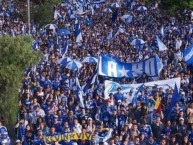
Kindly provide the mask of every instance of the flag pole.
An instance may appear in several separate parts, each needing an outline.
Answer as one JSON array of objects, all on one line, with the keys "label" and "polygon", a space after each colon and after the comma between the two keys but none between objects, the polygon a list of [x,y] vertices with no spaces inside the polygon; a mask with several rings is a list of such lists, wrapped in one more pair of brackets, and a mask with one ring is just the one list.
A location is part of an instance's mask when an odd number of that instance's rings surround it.
[{"label": "flag pole", "polygon": [[28,29],[29,36],[31,32],[30,31],[30,26],[31,28],[30,23],[30,0],[27,0],[27,5],[28,17],[28,27],[29,31]]}]

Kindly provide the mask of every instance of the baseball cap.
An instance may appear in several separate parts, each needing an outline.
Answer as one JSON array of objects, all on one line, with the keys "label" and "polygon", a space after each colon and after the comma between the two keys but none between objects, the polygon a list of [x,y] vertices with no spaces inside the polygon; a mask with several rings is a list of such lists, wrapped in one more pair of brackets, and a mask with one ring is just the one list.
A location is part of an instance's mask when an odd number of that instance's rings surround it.
[{"label": "baseball cap", "polygon": [[20,143],[22,142],[18,139],[15,141],[15,144]]},{"label": "baseball cap", "polygon": [[179,120],[183,120],[184,122],[184,118],[180,117],[182,118],[179,118]]},{"label": "baseball cap", "polygon": [[91,116],[90,118],[89,116],[88,120],[92,120]]}]

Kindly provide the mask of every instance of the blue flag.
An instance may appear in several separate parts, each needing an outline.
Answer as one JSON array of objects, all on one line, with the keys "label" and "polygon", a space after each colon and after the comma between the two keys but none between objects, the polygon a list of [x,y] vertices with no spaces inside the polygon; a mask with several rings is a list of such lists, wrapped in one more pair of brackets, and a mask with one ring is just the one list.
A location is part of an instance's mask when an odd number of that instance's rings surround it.
[{"label": "blue flag", "polygon": [[61,51],[62,56],[67,53],[69,44],[69,43],[67,39],[64,45],[64,47]]},{"label": "blue flag", "polygon": [[193,63],[193,43],[189,48],[185,49],[183,53],[184,59],[187,65],[189,65]]},{"label": "blue flag", "polygon": [[112,22],[114,23],[116,20],[118,16],[118,8],[115,8],[117,9],[113,12],[112,17]]},{"label": "blue flag", "polygon": [[77,90],[77,94],[79,101],[80,106],[83,108],[84,108],[84,104],[83,95],[83,91],[80,85],[78,77],[76,77],[76,84]]},{"label": "blue flag", "polygon": [[167,110],[167,119],[170,119],[171,117],[171,113],[173,106],[174,108],[175,102],[179,101],[180,97],[178,91],[177,85],[175,83],[175,85],[172,98]]},{"label": "blue flag", "polygon": [[88,16],[86,14],[85,19],[85,23],[87,26],[91,25],[91,22]]},{"label": "blue flag", "polygon": [[81,21],[77,20],[75,22],[75,33],[74,33],[76,38],[76,42],[78,42],[82,41],[82,36],[81,29],[80,22]]},{"label": "blue flag", "polygon": [[87,80],[86,85],[83,90],[85,93],[87,89],[88,90],[90,85],[94,84],[97,76],[97,70],[95,70],[95,71],[91,77]]},{"label": "blue flag", "polygon": [[143,84],[140,86],[139,87],[136,93],[135,93],[133,98],[132,101],[133,106],[136,106],[137,104],[137,97],[138,99],[137,95],[138,95],[140,91],[144,90],[145,85]]}]

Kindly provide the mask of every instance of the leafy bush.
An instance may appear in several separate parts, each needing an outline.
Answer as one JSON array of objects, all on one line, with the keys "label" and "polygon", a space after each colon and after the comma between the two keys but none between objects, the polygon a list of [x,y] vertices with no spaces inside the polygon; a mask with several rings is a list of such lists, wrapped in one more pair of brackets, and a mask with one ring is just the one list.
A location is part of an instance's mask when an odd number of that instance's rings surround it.
[{"label": "leafy bush", "polygon": [[0,114],[4,116],[6,125],[12,125],[16,122],[16,118],[18,110],[18,90],[20,83],[22,79],[23,73],[26,68],[35,63],[40,59],[41,55],[38,53],[32,50],[31,43],[31,37],[27,36],[14,37],[6,36],[4,37],[0,37],[0,105]]}]

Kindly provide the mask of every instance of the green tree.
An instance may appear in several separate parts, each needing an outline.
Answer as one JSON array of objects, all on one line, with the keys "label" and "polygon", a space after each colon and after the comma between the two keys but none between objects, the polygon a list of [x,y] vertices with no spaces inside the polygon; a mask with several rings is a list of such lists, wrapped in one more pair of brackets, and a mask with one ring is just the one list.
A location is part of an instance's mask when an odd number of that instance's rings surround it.
[{"label": "green tree", "polygon": [[39,24],[40,26],[50,23],[52,23],[54,16],[54,7],[61,2],[63,1],[61,0],[42,0],[37,4],[34,3],[34,4],[31,9],[32,18],[36,24]]},{"label": "green tree", "polygon": [[170,12],[175,13],[176,10],[183,10],[185,8],[193,8],[193,0],[161,0],[162,9],[166,10]]},{"label": "green tree", "polygon": [[150,2],[155,2],[159,1],[159,2],[161,5],[161,9],[168,14],[168,13],[171,14],[175,15],[176,13],[176,11],[181,10],[185,10],[183,9],[188,8],[193,9],[193,0],[145,0],[143,1],[147,4]]},{"label": "green tree", "polygon": [[13,37],[6,36],[4,37],[0,37],[0,105],[0,114],[4,116],[5,118],[5,122],[8,127],[8,128],[16,122],[16,118],[18,110],[18,89],[21,82],[24,70],[31,65],[36,63],[41,58],[41,54],[32,50],[31,43],[31,37],[27,36]]}]

